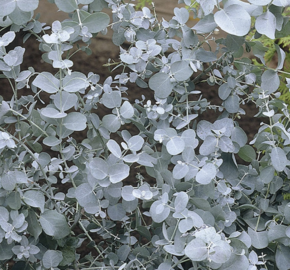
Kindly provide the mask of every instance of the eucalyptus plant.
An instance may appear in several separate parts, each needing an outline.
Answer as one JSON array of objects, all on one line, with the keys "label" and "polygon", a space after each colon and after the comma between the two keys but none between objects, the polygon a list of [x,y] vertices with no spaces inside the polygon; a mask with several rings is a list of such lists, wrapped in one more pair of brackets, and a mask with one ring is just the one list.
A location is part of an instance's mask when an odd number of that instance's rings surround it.
[{"label": "eucalyptus plant", "polygon": [[[272,39],[290,35],[290,19],[281,13],[290,5],[290,0],[178,0],[184,7],[174,9],[174,17],[168,21],[159,18],[153,6],[135,10],[135,3],[118,0],[48,0],[70,16],[65,20],[52,22],[51,28],[33,14],[40,0],[0,0],[0,25],[3,30],[0,40],[0,63],[1,77],[9,82],[11,95],[11,100],[0,99],[0,258],[3,270],[9,264],[12,269],[44,270],[49,269],[128,269],[167,270],[171,269],[212,270],[288,270],[290,263],[290,180],[290,117],[288,107],[279,97],[279,87],[286,53],[276,44],[278,62],[275,68],[267,66],[264,60],[265,49],[258,39],[263,35]],[[102,81],[99,75],[92,72],[85,74],[75,68],[71,57],[75,54],[90,53],[91,39],[97,39],[99,33],[106,34],[109,27],[113,30],[112,42],[120,48],[120,58],[106,64],[119,73]],[[56,72],[37,71],[37,67],[21,68],[25,47],[11,47],[17,34],[24,36],[24,41],[30,38],[38,42],[44,61],[52,65]],[[239,124],[248,113],[247,104],[254,104],[258,111],[254,117],[260,119],[260,126],[251,141]],[[215,85],[220,102],[213,104],[204,97],[207,91],[204,82],[211,86]],[[217,117],[212,123],[202,116],[209,111]],[[245,53],[249,53],[263,65],[256,67]],[[200,20],[192,27],[187,26],[191,15]],[[140,91],[140,99],[130,100],[131,91]],[[217,29],[225,32],[224,38],[214,39]],[[81,130],[85,135],[80,142],[76,136]],[[44,95],[48,96],[47,103],[40,98]],[[104,106],[109,113],[100,114]],[[79,253],[86,246],[86,254]]]}]

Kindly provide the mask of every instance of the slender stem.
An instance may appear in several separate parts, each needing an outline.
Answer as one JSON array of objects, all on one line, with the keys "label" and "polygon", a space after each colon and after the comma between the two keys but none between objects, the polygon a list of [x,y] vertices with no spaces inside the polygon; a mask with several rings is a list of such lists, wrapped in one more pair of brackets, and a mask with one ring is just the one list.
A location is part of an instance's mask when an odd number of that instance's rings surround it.
[{"label": "slender stem", "polygon": [[34,122],[30,120],[26,117],[20,113],[10,108],[10,111],[14,113],[15,114],[16,114],[21,117],[28,121],[30,124],[34,126],[41,131],[44,135],[48,137],[49,135],[45,132],[47,131],[45,131],[40,127],[34,123]]},{"label": "slender stem", "polygon": [[[80,221],[77,223],[79,224],[81,228],[84,232],[90,241],[94,242],[94,241],[91,237],[86,229]],[[104,255],[103,257],[102,253],[99,249],[95,243],[94,247],[102,258],[104,259]]]}]

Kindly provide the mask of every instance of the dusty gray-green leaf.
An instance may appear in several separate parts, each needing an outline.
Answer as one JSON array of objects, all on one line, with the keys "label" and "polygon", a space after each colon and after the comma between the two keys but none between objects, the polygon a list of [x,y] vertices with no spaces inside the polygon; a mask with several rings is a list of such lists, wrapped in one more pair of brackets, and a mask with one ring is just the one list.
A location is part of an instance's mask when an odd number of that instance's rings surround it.
[{"label": "dusty gray-green leaf", "polygon": [[243,270],[248,269],[249,265],[249,261],[247,257],[244,255],[237,255],[233,253],[232,252],[231,256],[228,261],[224,263],[220,269],[221,270]]},{"label": "dusty gray-green leaf", "polygon": [[267,11],[258,17],[256,18],[255,25],[256,30],[261,34],[263,34],[270,38],[271,39],[275,39],[276,22],[276,18],[273,13],[271,13],[268,9]]},{"label": "dusty gray-green leaf", "polygon": [[33,13],[34,12],[25,12],[21,10],[17,5],[15,9],[10,15],[9,13],[9,18],[17,25],[22,25],[26,23],[30,20],[32,19]]},{"label": "dusty gray-green leaf", "polygon": [[109,167],[109,176],[111,183],[115,183],[119,182],[123,180],[129,176],[130,168],[128,165],[124,164],[115,164]]},{"label": "dusty gray-green leaf", "polygon": [[[95,194],[94,195],[93,188],[87,183],[83,183],[76,188],[75,193],[76,198],[79,204],[84,207],[89,209],[90,207],[97,206],[98,202],[98,201]],[[94,214],[96,212],[94,212],[90,214]]]},{"label": "dusty gray-green leaf", "polygon": [[0,16],[3,17],[8,15],[13,12],[16,6],[16,4],[15,0],[0,0],[0,5],[1,7],[0,12]]},{"label": "dusty gray-green leaf", "polygon": [[155,91],[155,95],[159,98],[167,98],[170,94],[173,88],[173,85],[170,80],[170,76],[168,74],[162,73],[157,73],[152,76],[149,81],[149,87],[153,90]]},{"label": "dusty gray-green leaf", "polygon": [[202,240],[198,238],[191,240],[186,246],[184,251],[186,256],[187,256],[193,261],[201,261],[205,260],[208,256],[208,249],[206,243]]},{"label": "dusty gray-green leaf", "polygon": [[279,147],[274,147],[272,150],[270,155],[272,164],[276,171],[281,172],[282,172],[289,163],[289,162],[284,151],[284,150]]},{"label": "dusty gray-green leaf", "polygon": [[126,261],[127,258],[131,250],[131,248],[127,245],[123,245],[117,250],[117,254],[120,260],[122,261]]},{"label": "dusty gray-green leaf", "polygon": [[34,85],[44,91],[50,94],[55,93],[59,90],[59,80],[56,78],[50,73],[46,72],[39,73],[32,83]]},{"label": "dusty gray-green leaf", "polygon": [[166,205],[163,204],[162,201],[159,200],[154,202],[153,203],[150,208],[150,213],[152,218],[154,222],[159,223],[163,222],[169,215],[170,213],[170,208]]},{"label": "dusty gray-green leaf", "polygon": [[78,100],[78,98],[76,94],[69,93],[64,91],[60,92],[62,93],[57,93],[54,98],[54,103],[57,109],[61,110],[63,112],[70,109],[71,108],[75,106]]},{"label": "dusty gray-green leaf", "polygon": [[179,231],[182,233],[184,233],[192,229],[194,225],[193,219],[189,217],[184,219],[183,219],[179,222],[178,227]]},{"label": "dusty gray-green leaf", "polygon": [[61,251],[51,250],[47,250],[44,254],[42,260],[43,266],[48,269],[51,269],[58,266],[63,259],[63,257]]},{"label": "dusty gray-green leaf", "polygon": [[252,246],[258,249],[262,249],[267,247],[269,243],[268,236],[268,232],[266,231],[259,232],[252,230],[249,226],[248,229],[248,233],[251,238],[252,244]]},{"label": "dusty gray-green leaf", "polygon": [[231,93],[233,89],[229,87],[228,83],[225,83],[223,84],[219,87],[218,92],[219,97],[223,100],[226,100],[229,96]]},{"label": "dusty gray-green leaf", "polygon": [[56,239],[61,239],[65,237],[70,234],[70,228],[67,223],[65,216],[59,213],[55,210],[48,210],[41,214],[39,220],[39,221],[45,233],[55,238]]},{"label": "dusty gray-green leaf", "polygon": [[81,22],[84,24],[82,25],[88,27],[89,32],[93,33],[97,33],[105,29],[108,25],[110,21],[110,17],[105,13],[101,12],[98,12],[91,14]]},{"label": "dusty gray-green leaf", "polygon": [[135,195],[134,197],[133,192],[134,188],[131,186],[126,186],[122,187],[122,189],[121,194],[123,199],[127,201],[131,201],[135,200]]},{"label": "dusty gray-green leaf", "polygon": [[51,107],[46,107],[41,110],[41,115],[43,115],[45,117],[54,119],[58,119],[63,118],[67,116],[67,114],[56,109]]},{"label": "dusty gray-green leaf", "polygon": [[3,101],[2,101],[0,109],[0,120],[10,109],[10,108],[7,102]]},{"label": "dusty gray-green leaf", "polygon": [[178,7],[174,8],[174,12],[176,20],[181,24],[185,24],[188,21],[189,17],[189,13],[187,9],[183,7],[181,8],[176,8]]},{"label": "dusty gray-green leaf", "polygon": [[9,212],[5,207],[1,206],[0,207],[0,224],[4,222],[7,222],[9,219]]},{"label": "dusty gray-green leaf", "polygon": [[86,89],[89,85],[89,84],[86,77],[83,73],[79,72],[72,72],[71,75],[68,75],[64,77],[63,82],[63,89],[67,92],[71,92],[69,93],[76,92],[77,92],[83,89]]},{"label": "dusty gray-green leaf", "polygon": [[28,210],[28,215],[26,219],[28,225],[27,229],[30,234],[36,239],[38,238],[42,231],[42,229],[37,219],[36,213],[31,209]]},{"label": "dusty gray-green leaf", "polygon": [[267,5],[272,1],[270,0],[248,0],[248,2],[250,2],[252,4],[262,6]]},{"label": "dusty gray-green leaf", "polygon": [[238,153],[239,157],[243,159],[245,161],[250,162],[256,158],[256,152],[253,147],[249,145],[244,145],[246,146],[241,147]]},{"label": "dusty gray-green leaf", "polygon": [[217,28],[217,25],[214,19],[214,15],[213,14],[209,14],[203,18],[196,23],[192,28],[192,29],[196,30],[196,31],[198,34],[209,33],[213,31]]},{"label": "dusty gray-green leaf", "polygon": [[172,174],[173,172],[173,177],[176,179],[181,179],[186,176],[186,175],[189,171],[189,169],[188,165],[184,164],[179,164],[179,163],[175,165]]},{"label": "dusty gray-green leaf", "polygon": [[275,173],[275,168],[272,166],[267,166],[260,170],[260,175],[259,177],[262,182],[266,184],[268,184],[273,180]]},{"label": "dusty gray-green leaf", "polygon": [[241,6],[236,4],[234,4],[220,10],[214,14],[214,17],[215,21],[220,28],[226,32],[230,34],[238,36],[242,36],[246,35],[249,31],[251,26],[251,18],[247,11]]},{"label": "dusty gray-green leaf", "polygon": [[185,144],[182,138],[177,136],[170,138],[166,145],[166,148],[169,154],[174,155],[176,155],[180,153],[184,150],[185,146]]},{"label": "dusty gray-green leaf", "polygon": [[78,7],[77,2],[74,0],[55,0],[55,3],[59,9],[59,10],[63,11],[67,13],[70,13],[74,11],[79,8]]},{"label": "dusty gray-green leaf", "polygon": [[107,211],[110,218],[114,221],[120,221],[126,216],[126,212],[122,206],[123,205],[119,203],[108,207]]},{"label": "dusty gray-green leaf", "polygon": [[277,52],[278,58],[278,63],[277,68],[278,70],[283,68],[285,59],[286,57],[286,55],[283,49],[282,49],[278,46],[280,45],[274,44]]},{"label": "dusty gray-green leaf", "polygon": [[120,91],[113,91],[109,93],[104,93],[101,100],[103,102],[104,106],[111,109],[116,107],[120,107],[122,99],[121,100],[121,95]]},{"label": "dusty gray-green leaf", "polygon": [[197,134],[200,139],[205,140],[206,137],[210,135],[212,135],[211,129],[212,131],[213,127],[212,123],[209,122],[205,120],[201,120],[197,125]]},{"label": "dusty gray-green leaf", "polygon": [[124,102],[120,108],[120,114],[123,118],[128,119],[132,118],[134,115],[134,109],[132,105],[127,101],[124,101]]},{"label": "dusty gray-green leaf", "polygon": [[102,120],[103,124],[103,126],[111,132],[115,132],[121,127],[121,123],[119,117],[116,117],[118,116],[111,114],[107,114],[109,115],[105,115]]},{"label": "dusty gray-green leaf", "polygon": [[208,155],[215,152],[217,145],[217,138],[215,136],[211,135],[209,136],[207,136],[204,141],[200,147],[199,151],[201,155],[207,156]]},{"label": "dusty gray-green leaf", "polygon": [[75,131],[80,131],[84,130],[87,126],[86,122],[87,120],[86,116],[81,113],[77,112],[71,112],[64,118],[63,123],[63,124],[67,129]]},{"label": "dusty gray-green leaf", "polygon": [[267,70],[262,74],[261,81],[261,86],[262,90],[264,90],[266,94],[270,94],[274,92],[279,88],[280,84],[280,80],[278,75],[276,71],[272,70]]},{"label": "dusty gray-green leaf", "polygon": [[106,143],[108,144],[106,144],[109,150],[112,154],[118,158],[121,158],[122,154],[120,146],[117,143],[117,142],[111,139]]},{"label": "dusty gray-green leaf", "polygon": [[89,167],[91,170],[92,175],[97,179],[101,180],[107,177],[109,169],[108,165],[106,161],[98,157],[97,157],[93,159],[92,160],[89,164]]},{"label": "dusty gray-green leaf", "polygon": [[246,144],[248,139],[247,136],[247,135],[242,128],[238,127],[234,127],[234,129],[233,129],[231,134],[231,138],[233,141],[238,143],[240,147],[242,147]]},{"label": "dusty gray-green leaf", "polygon": [[43,145],[44,144],[48,146],[55,146],[60,144],[61,142],[61,140],[56,138],[55,136],[47,136],[49,137],[45,137],[43,141]]},{"label": "dusty gray-green leaf", "polygon": [[38,208],[42,211],[41,212],[42,214],[44,211],[45,199],[44,195],[41,191],[35,190],[29,190],[24,193],[22,198],[24,202],[30,206]]},{"label": "dusty gray-green leaf", "polygon": [[137,151],[141,150],[141,147],[142,149],[144,143],[144,139],[140,136],[138,135],[134,135],[136,136],[133,136],[129,139],[127,145],[128,143],[128,148],[132,151]]},{"label": "dusty gray-green leaf", "polygon": [[239,99],[238,95],[237,95],[233,94],[235,95],[230,95],[224,102],[225,109],[230,113],[236,113],[238,112],[240,107],[239,108],[239,103],[240,99]]},{"label": "dusty gray-green leaf", "polygon": [[95,1],[93,0],[80,0],[78,2],[81,4],[85,4],[83,5],[88,4],[89,4]]},{"label": "dusty gray-green leaf", "polygon": [[39,2],[39,0],[17,0],[17,5],[22,11],[26,12],[35,11],[33,10],[37,9]]},{"label": "dusty gray-green leaf", "polygon": [[174,76],[177,81],[185,81],[190,78],[193,73],[193,71],[190,67],[188,63],[189,62],[183,61],[176,61],[178,62],[174,62],[171,66],[171,72],[172,72]]},{"label": "dusty gray-green leaf", "polygon": [[183,192],[179,192],[176,197],[174,203],[175,211],[178,212],[182,212],[186,207],[189,200],[189,198],[187,194],[188,193]]},{"label": "dusty gray-green leaf", "polygon": [[196,177],[196,181],[201,184],[206,185],[210,183],[212,179],[216,176],[217,171],[215,165],[211,163],[208,163],[204,165],[197,174]]},{"label": "dusty gray-green leaf", "polygon": [[5,190],[10,191],[14,190],[15,186],[16,186],[17,180],[15,177],[15,176],[14,172],[11,172],[11,171],[7,173],[2,175],[1,177],[0,175],[0,182],[2,186]]},{"label": "dusty gray-green leaf", "polygon": [[289,268],[290,262],[290,258],[289,256],[290,252],[290,248],[285,246],[281,244],[279,244],[276,251],[275,258],[276,263],[279,270],[288,270]]},{"label": "dusty gray-green leaf", "polygon": [[13,244],[7,244],[7,242],[6,241],[2,241],[0,244],[0,260],[3,261],[11,259],[14,254],[12,251],[12,247],[15,246],[13,242]]}]

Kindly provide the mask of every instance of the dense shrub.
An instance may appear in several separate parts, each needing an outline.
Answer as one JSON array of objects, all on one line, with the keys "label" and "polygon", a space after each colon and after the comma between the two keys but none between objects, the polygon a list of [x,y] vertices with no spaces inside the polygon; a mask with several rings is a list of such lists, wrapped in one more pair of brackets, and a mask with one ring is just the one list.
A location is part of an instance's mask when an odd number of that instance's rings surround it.
[{"label": "dense shrub", "polygon": [[[3,78],[9,81],[10,88],[1,91],[11,91],[11,100],[0,99],[0,261],[5,269],[7,264],[13,269],[156,269],[160,270],[179,269],[203,270],[207,269],[234,270],[274,269],[287,270],[290,266],[290,212],[289,193],[290,137],[288,105],[279,98],[279,87],[286,53],[276,44],[277,68],[268,68],[264,60],[265,49],[259,39],[263,34],[271,39],[285,37],[290,33],[290,22],[283,12],[290,0],[232,0],[178,1],[186,7],[174,9],[174,16],[171,21],[159,20],[154,9],[144,8],[136,11],[133,4],[118,0],[50,0],[61,10],[71,15],[63,22],[55,21],[50,28],[32,16],[40,0],[0,0],[0,24],[6,31],[0,39],[0,68]],[[107,64],[120,73],[101,82],[99,74],[84,74],[74,68],[71,56],[76,53],[90,53],[89,45],[99,32],[105,34],[108,26],[114,30],[112,42],[120,48],[120,58]],[[16,34],[39,42],[43,60],[55,67],[56,73],[40,72],[32,68],[21,70],[25,50],[22,46],[11,47]],[[248,113],[246,104],[255,104],[257,111],[255,118],[263,118],[252,141],[238,123]],[[219,104],[212,104],[202,95],[208,90],[198,87],[203,80],[218,87]],[[129,99],[132,83],[137,85],[141,97],[134,102]],[[209,109],[216,117],[213,123],[201,118]],[[225,37],[215,41],[213,33],[219,28],[226,32]],[[192,29],[186,25],[190,15],[200,19]],[[255,66],[245,52],[250,52],[261,65]],[[87,135],[80,142],[76,136],[80,131]],[[109,113],[101,116],[99,108],[106,108]],[[152,91],[155,99],[146,99]]]}]

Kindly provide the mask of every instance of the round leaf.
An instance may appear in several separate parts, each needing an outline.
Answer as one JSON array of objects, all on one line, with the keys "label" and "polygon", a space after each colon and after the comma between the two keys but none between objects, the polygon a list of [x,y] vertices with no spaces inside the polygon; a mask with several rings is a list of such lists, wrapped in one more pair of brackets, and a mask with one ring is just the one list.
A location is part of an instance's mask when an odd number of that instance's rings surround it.
[{"label": "round leaf", "polygon": [[173,85],[170,80],[170,76],[168,74],[162,73],[157,73],[150,78],[149,83],[149,87],[153,90],[155,91],[155,95],[159,98],[167,98],[170,94],[173,88]]},{"label": "round leaf", "polygon": [[238,112],[240,107],[239,106],[239,100],[240,100],[238,96],[236,95],[231,95],[225,100],[224,105],[226,109],[229,113],[236,113]]},{"label": "round leaf", "polygon": [[78,8],[77,2],[74,0],[55,0],[55,3],[59,9],[59,10],[63,11],[67,13],[70,13],[74,11]]},{"label": "round leaf", "polygon": [[190,242],[186,246],[184,251],[186,256],[187,256],[193,261],[202,261],[206,259],[208,255],[208,249],[205,242],[202,240],[198,238],[197,238],[195,239],[194,239]]},{"label": "round leaf", "polygon": [[105,115],[102,120],[103,124],[103,126],[111,132],[115,132],[121,127],[121,123],[119,118],[117,116],[112,114],[107,114],[109,115]]},{"label": "round leaf", "polygon": [[119,203],[112,206],[109,206],[107,210],[109,217],[114,221],[120,221],[126,216],[126,212],[122,206],[123,205]]},{"label": "round leaf", "polygon": [[28,190],[23,194],[23,198],[22,198],[25,203],[30,206],[38,208],[42,211],[41,212],[42,214],[44,211],[45,199],[44,195],[41,191],[33,190]]},{"label": "round leaf", "polygon": [[172,72],[174,76],[177,81],[185,81],[190,78],[193,73],[193,71],[190,67],[188,63],[185,61],[176,61],[178,62],[174,62],[171,66],[171,72]]},{"label": "round leaf", "polygon": [[242,36],[246,35],[249,31],[251,26],[251,18],[249,14],[244,9],[242,6],[235,4],[227,7],[215,13],[214,16],[215,21],[220,28],[226,32],[230,34],[238,36]]},{"label": "round leaf", "polygon": [[59,90],[59,80],[56,78],[50,73],[46,72],[43,72],[38,75],[37,76],[32,83],[33,85],[50,94],[55,93]]},{"label": "round leaf", "polygon": [[121,95],[120,91],[113,91],[109,93],[104,93],[101,100],[104,106],[111,109],[116,107],[120,107],[121,105]]},{"label": "round leaf", "polygon": [[48,269],[51,269],[58,266],[63,259],[62,253],[59,251],[51,250],[47,250],[44,254],[42,260],[43,266]]},{"label": "round leaf", "polygon": [[17,0],[17,5],[21,11],[28,12],[33,11],[38,8],[39,0]]},{"label": "round leaf", "polygon": [[140,136],[138,135],[134,135],[136,136],[132,136],[128,141],[128,148],[132,151],[138,151],[142,148],[144,143],[144,139]]},{"label": "round leaf", "polygon": [[120,146],[117,143],[117,142],[111,139],[107,142],[107,146],[109,150],[112,154],[118,158],[121,158],[122,154]]},{"label": "round leaf", "polygon": [[120,110],[120,114],[123,118],[128,119],[132,118],[134,115],[134,109],[132,105],[127,101],[124,101],[124,102],[121,107]]},{"label": "round leaf", "polygon": [[40,216],[39,221],[43,229],[46,234],[52,236],[56,239],[61,239],[65,237],[70,234],[70,229],[67,223],[65,216],[59,213],[55,210],[49,210],[45,212]]},{"label": "round leaf", "polygon": [[205,185],[210,183],[212,179],[216,176],[217,171],[215,165],[211,163],[206,163],[197,174],[196,177],[196,181],[201,184]]},{"label": "round leaf", "polygon": [[274,147],[272,150],[270,155],[273,166],[278,172],[282,172],[289,163],[285,153],[284,150],[279,147]]},{"label": "round leaf", "polygon": [[105,13],[101,12],[98,12],[91,14],[81,22],[84,24],[82,25],[88,27],[88,31],[92,33],[97,33],[105,29],[108,25],[110,21],[110,17]]},{"label": "round leaf", "polygon": [[63,124],[67,129],[75,131],[80,131],[84,130],[87,126],[86,122],[87,120],[86,116],[81,113],[77,112],[71,112],[64,118],[63,123]]},{"label": "round leaf", "polygon": [[188,165],[184,164],[176,164],[174,167],[173,172],[173,176],[174,178],[179,180],[180,179],[181,179],[186,176],[187,172],[188,174],[189,169]]},{"label": "round leaf", "polygon": [[158,200],[153,203],[150,208],[150,213],[152,218],[154,222],[159,223],[163,222],[169,215],[170,213],[170,208],[165,205],[163,205],[162,201]]},{"label": "round leaf", "polygon": [[54,97],[54,103],[57,109],[64,111],[68,110],[76,105],[78,98],[76,94],[71,94],[64,91],[60,92],[62,93],[57,93]]},{"label": "round leaf", "polygon": [[174,155],[180,154],[184,149],[185,148],[185,144],[183,139],[181,137],[175,136],[168,141],[166,145],[166,148],[169,154]]},{"label": "round leaf", "polygon": [[49,118],[58,119],[66,117],[68,115],[65,113],[61,112],[54,108],[50,107],[46,107],[41,110],[41,115],[43,115],[45,117]]},{"label": "round leaf", "polygon": [[262,74],[261,81],[261,88],[267,93],[265,94],[270,94],[274,92],[279,88],[280,84],[280,80],[278,75],[276,71],[272,70],[267,70]]},{"label": "round leaf", "polygon": [[115,164],[109,167],[109,176],[111,183],[116,183],[121,181],[129,176],[130,168],[128,165],[124,164]]},{"label": "round leaf", "polygon": [[243,159],[244,161],[249,162],[250,162],[256,158],[256,152],[253,147],[249,145],[244,145],[246,146],[241,147],[238,153],[239,157]]},{"label": "round leaf", "polygon": [[258,232],[253,230],[249,227],[248,229],[248,233],[251,238],[252,244],[252,246],[258,249],[262,249],[268,247],[269,242],[268,237],[268,232],[266,231]]},{"label": "round leaf", "polygon": [[3,17],[8,15],[12,13],[14,10],[16,6],[16,4],[15,0],[0,0],[0,5],[1,7],[0,12],[0,16]]},{"label": "round leaf", "polygon": [[182,212],[186,207],[189,200],[189,198],[187,194],[188,193],[183,192],[179,192],[176,197],[174,203],[175,211],[178,212]]},{"label": "round leaf", "polygon": [[258,17],[255,22],[255,27],[258,32],[265,35],[271,39],[275,39],[276,22],[276,18],[273,13],[271,13],[268,9],[267,11]]},{"label": "round leaf", "polygon": [[90,85],[88,84],[86,76],[82,73],[78,72],[74,72],[70,75],[67,75],[63,80],[63,89],[68,92],[77,92],[83,89],[85,89]]},{"label": "round leaf", "polygon": [[99,180],[101,180],[108,176],[108,166],[107,162],[102,159],[98,157],[97,157],[93,159],[92,160],[89,164],[90,169],[93,176],[94,177]]}]

